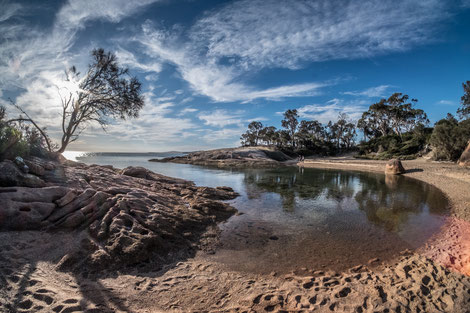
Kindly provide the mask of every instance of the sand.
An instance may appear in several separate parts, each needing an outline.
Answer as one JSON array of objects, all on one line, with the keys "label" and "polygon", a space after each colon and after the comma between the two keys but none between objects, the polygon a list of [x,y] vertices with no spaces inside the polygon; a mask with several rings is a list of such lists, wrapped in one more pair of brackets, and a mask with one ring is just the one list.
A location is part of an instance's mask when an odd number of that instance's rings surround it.
[{"label": "sand", "polygon": [[[157,271],[152,269],[151,263],[141,267],[131,267],[109,272],[104,271],[95,276],[87,275],[86,269],[74,273],[58,271],[56,266],[67,245],[75,239],[73,233],[54,233],[38,231],[0,232],[0,311],[9,312],[255,312],[470,312],[470,234],[470,171],[449,163],[436,163],[419,160],[404,162],[404,168],[410,171],[406,175],[432,184],[439,188],[448,196],[452,206],[452,216],[444,227],[424,246],[415,252],[405,251],[391,264],[381,265],[381,260],[370,260],[370,264],[339,272],[326,272],[313,268],[306,268],[300,273],[279,274],[275,272],[261,275],[227,270],[224,266],[211,260],[211,249],[197,252],[194,256],[182,257],[175,255],[174,260]],[[302,166],[381,172],[385,163],[378,161],[362,161],[346,158],[307,160]],[[218,230],[212,229],[209,233],[216,239]]]}]

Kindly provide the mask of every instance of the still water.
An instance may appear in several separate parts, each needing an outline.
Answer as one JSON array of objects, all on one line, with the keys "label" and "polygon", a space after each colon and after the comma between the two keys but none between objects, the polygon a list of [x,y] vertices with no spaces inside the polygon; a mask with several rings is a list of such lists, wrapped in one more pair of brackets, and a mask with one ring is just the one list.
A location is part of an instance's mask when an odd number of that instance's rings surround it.
[{"label": "still water", "polygon": [[138,154],[78,154],[75,160],[89,164],[110,164],[118,168],[129,166],[142,166],[160,174],[190,180],[201,186],[231,186],[241,196],[229,202],[243,214],[231,218],[222,225],[221,241],[215,253],[206,257],[233,270],[263,273],[309,272],[313,270],[342,270],[356,265],[369,263],[373,265],[391,261],[405,249],[414,249],[420,247],[443,225],[449,205],[444,195],[435,187],[410,178],[362,172],[286,167],[271,169],[233,169],[224,170],[184,164],[156,163],[146,161],[160,155]]}]

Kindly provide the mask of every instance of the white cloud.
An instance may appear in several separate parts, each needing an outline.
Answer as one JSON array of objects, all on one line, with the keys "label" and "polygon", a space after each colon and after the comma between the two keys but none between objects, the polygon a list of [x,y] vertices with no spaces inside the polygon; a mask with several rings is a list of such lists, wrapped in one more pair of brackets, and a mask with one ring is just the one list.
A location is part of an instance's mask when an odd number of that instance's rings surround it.
[{"label": "white cloud", "polygon": [[194,108],[188,107],[187,107],[183,109],[177,114],[180,116],[182,116],[186,114],[193,113],[197,112],[199,110]]},{"label": "white cloud", "polygon": [[367,101],[354,101],[350,102],[335,98],[326,102],[325,104],[315,104],[302,106],[297,109],[299,116],[304,119],[317,120],[324,124],[328,123],[330,121],[336,121],[339,114],[344,113],[348,115],[350,119],[354,120],[358,120],[361,116],[364,111],[367,110]]},{"label": "white cloud", "polygon": [[358,1],[326,0],[311,1],[293,0],[288,2],[273,0],[243,0],[230,3],[218,10],[213,11],[195,24],[191,34],[195,44],[199,43],[207,52],[208,56],[218,59],[225,57],[245,68],[258,67],[273,67],[296,68],[301,67],[303,61],[322,61],[336,59],[350,59],[368,57],[389,52],[402,51],[431,40],[435,24],[447,16],[445,1],[433,0],[418,1],[410,0],[380,0]]},{"label": "white cloud", "polygon": [[375,97],[381,97],[385,96],[385,92],[390,88],[394,86],[386,85],[381,85],[376,87],[372,87],[362,91],[354,91],[344,92],[343,94],[355,96]]},{"label": "white cloud", "polygon": [[15,3],[10,3],[9,1],[3,0],[4,1],[0,1],[0,6],[2,9],[0,12],[0,22],[3,22],[8,20],[12,17],[16,15],[18,11],[22,10],[22,5]]},{"label": "white cloud", "polygon": [[225,141],[230,140],[236,141],[238,146],[239,144],[239,139],[241,134],[247,130],[243,127],[240,127],[236,128],[225,128],[218,130],[214,131],[210,130],[207,130],[202,138],[207,142]]},{"label": "white cloud", "polygon": [[[0,13],[0,43],[0,74],[0,89],[19,91],[20,94],[15,101],[43,126],[47,127],[52,135],[58,127],[60,108],[60,98],[56,87],[64,87],[64,70],[72,64],[87,64],[88,51],[84,53],[70,48],[75,44],[77,32],[85,27],[86,22],[99,19],[117,22],[148,4],[158,0],[146,0],[132,1],[116,0],[101,2],[90,0],[70,0],[59,9],[51,28],[35,28],[31,25],[21,24],[22,19],[15,19],[15,24],[9,23],[21,8],[24,11],[32,9],[2,2],[2,13]],[[158,70],[157,65],[144,65],[150,67],[152,71]],[[128,57],[127,62],[134,61]]]},{"label": "white cloud", "polygon": [[196,46],[192,42],[185,44],[178,43],[176,38],[165,32],[155,29],[151,22],[147,21],[143,26],[143,35],[137,36],[136,40],[142,44],[146,52],[149,57],[157,57],[175,65],[184,80],[188,82],[191,88],[198,94],[204,95],[209,97],[215,101],[222,102],[242,101],[247,102],[262,98],[269,99],[279,99],[287,97],[305,96],[317,94],[319,89],[325,84],[317,83],[308,83],[282,86],[264,89],[257,89],[240,82],[238,79],[244,72],[238,67],[227,65],[220,65],[217,59],[201,55],[200,51],[194,50]]},{"label": "white cloud", "polygon": [[455,105],[455,102],[454,102],[450,100],[441,100],[437,103],[439,104],[446,105]]},{"label": "white cloud", "polygon": [[[131,52],[121,48],[121,49],[116,52],[116,55],[120,64],[127,66],[131,68],[137,69],[141,70],[145,72],[152,72],[157,73],[161,72],[162,68],[162,64],[158,62],[151,62],[147,63],[139,62],[134,54]],[[148,78],[151,80],[156,80],[156,77],[152,76]]]},{"label": "white cloud", "polygon": [[198,115],[198,118],[203,121],[205,125],[217,127],[224,127],[230,125],[242,125],[242,118],[243,111],[230,112],[226,110],[222,110],[218,109],[211,112],[203,112]]}]

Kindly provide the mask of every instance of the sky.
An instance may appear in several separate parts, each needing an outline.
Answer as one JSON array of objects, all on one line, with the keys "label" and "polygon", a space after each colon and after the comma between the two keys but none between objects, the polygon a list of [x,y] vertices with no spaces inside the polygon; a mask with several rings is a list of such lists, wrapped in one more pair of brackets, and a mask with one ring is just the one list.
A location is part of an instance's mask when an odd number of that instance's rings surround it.
[{"label": "sky", "polygon": [[301,118],[306,120],[335,121],[340,113],[346,113],[352,121],[357,120],[370,105],[395,92],[402,92],[418,100],[417,107],[426,111],[432,124],[458,109],[463,91],[461,83],[470,79],[470,0],[445,1],[441,0],[237,0],[233,1],[195,0],[128,0],[10,1],[0,0],[0,104],[6,105],[11,115],[17,115],[6,99],[11,98],[56,139],[60,138],[61,109],[60,92],[71,88],[65,80],[65,70],[74,64],[82,72],[86,71],[92,49],[101,47],[116,54],[119,62],[141,81],[145,104],[137,119],[112,121],[105,133],[99,126],[91,124],[67,150],[84,151],[131,152],[190,151],[204,149],[239,146],[239,138],[251,121],[261,121],[263,125],[281,127],[282,111],[297,109]]}]

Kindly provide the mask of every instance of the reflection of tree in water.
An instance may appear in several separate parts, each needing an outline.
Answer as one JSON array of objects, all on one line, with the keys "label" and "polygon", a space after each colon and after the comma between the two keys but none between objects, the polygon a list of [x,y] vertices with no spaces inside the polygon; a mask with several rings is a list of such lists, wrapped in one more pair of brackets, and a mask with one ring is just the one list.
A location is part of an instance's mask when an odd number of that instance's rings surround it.
[{"label": "reflection of tree in water", "polygon": [[407,178],[399,176],[367,175],[361,175],[361,183],[363,187],[355,196],[359,209],[364,211],[369,221],[382,226],[389,231],[399,231],[412,215],[421,213],[428,209],[429,213],[442,214],[448,208],[448,203],[445,197],[438,189],[431,185]]},{"label": "reflection of tree in water", "polygon": [[259,197],[260,193],[265,192],[271,192],[280,195],[283,205],[284,210],[291,212],[295,211],[296,198],[307,200],[315,200],[322,196],[327,199],[339,202],[344,199],[353,197],[354,193],[354,180],[357,180],[357,175],[352,173],[331,171],[320,171],[320,170],[288,168],[282,168],[266,170],[246,170],[244,180],[247,187],[247,194],[250,199]]},{"label": "reflection of tree in water", "polygon": [[447,201],[441,192],[433,186],[406,177],[341,171],[293,168],[283,168],[259,170],[253,169],[244,171],[244,181],[247,187],[247,194],[250,199],[258,198],[263,192],[270,192],[278,194],[281,198],[283,209],[289,212],[294,212],[296,208],[296,199],[309,200],[317,200],[322,197],[326,199],[335,201],[340,209],[344,206],[343,200],[352,200],[357,203],[357,207],[365,213],[368,220],[375,224],[382,226],[390,231],[398,231],[409,219],[413,215],[427,210],[431,213],[442,214],[448,206]]}]

